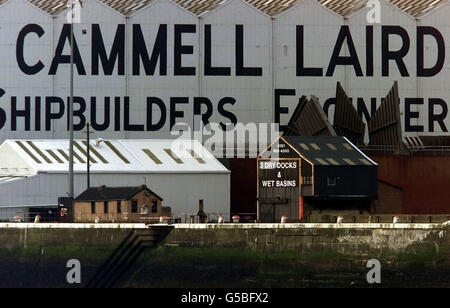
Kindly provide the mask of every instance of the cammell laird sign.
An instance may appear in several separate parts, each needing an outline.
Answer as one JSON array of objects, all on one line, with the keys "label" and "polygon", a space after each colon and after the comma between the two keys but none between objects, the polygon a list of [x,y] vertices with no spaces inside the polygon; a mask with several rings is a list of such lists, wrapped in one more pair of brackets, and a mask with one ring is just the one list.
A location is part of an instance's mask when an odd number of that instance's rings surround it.
[{"label": "cammell laird sign", "polygon": [[[381,1],[381,23],[368,24],[364,9],[345,19],[311,0],[305,0],[273,19],[240,0],[233,0],[199,18],[170,1],[159,0],[126,18],[97,0],[84,1],[81,22],[74,25],[74,85],[74,128],[81,135],[86,123],[90,122],[94,130],[104,137],[133,138],[165,137],[176,123],[193,124],[194,116],[200,116],[204,123],[219,123],[224,129],[227,124],[277,122],[285,126],[301,95],[314,95],[318,97],[327,115],[332,120],[336,82],[340,81],[362,118],[368,121],[394,82],[398,81],[401,100],[402,129],[406,135],[446,135],[450,126],[448,111],[450,99],[450,62],[446,46],[450,40],[450,6],[446,5],[417,21],[386,2]],[[0,140],[13,137],[63,138],[67,136],[70,50],[70,27],[63,14],[52,17],[24,0],[11,0],[0,6]]]}]

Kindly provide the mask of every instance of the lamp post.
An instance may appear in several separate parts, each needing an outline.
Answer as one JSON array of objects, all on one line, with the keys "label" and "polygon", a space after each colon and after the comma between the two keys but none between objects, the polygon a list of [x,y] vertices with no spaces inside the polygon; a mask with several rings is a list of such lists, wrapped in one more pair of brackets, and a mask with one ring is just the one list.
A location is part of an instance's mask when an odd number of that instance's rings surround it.
[{"label": "lamp post", "polygon": [[74,55],[73,57],[74,47],[73,49],[74,41],[74,33],[73,29],[74,23],[73,24],[74,14],[74,1],[71,1],[71,16],[70,39],[70,46],[71,50],[70,55],[70,87],[69,110],[69,194],[71,198],[74,198],[74,186],[73,163],[74,165],[73,158],[73,65],[73,61]]},{"label": "lamp post", "polygon": [[73,128],[73,95],[74,67],[73,69],[74,63],[74,9],[76,2],[79,2],[80,6],[82,6],[81,0],[71,0],[70,3],[71,10],[70,12],[71,16],[70,23],[70,50],[70,87],[69,110],[69,194],[72,199],[74,198],[74,174],[73,170],[74,160],[74,151]]}]

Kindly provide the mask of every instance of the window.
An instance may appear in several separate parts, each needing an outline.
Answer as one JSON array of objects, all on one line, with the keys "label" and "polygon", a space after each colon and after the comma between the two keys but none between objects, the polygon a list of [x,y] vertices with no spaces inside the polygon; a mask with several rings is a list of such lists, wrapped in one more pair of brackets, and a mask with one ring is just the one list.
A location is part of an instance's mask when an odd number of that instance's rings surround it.
[{"label": "window", "polygon": [[108,201],[104,201],[104,212],[105,214],[108,213],[109,210]]},{"label": "window", "polygon": [[117,213],[120,213],[118,214],[122,213],[122,211],[121,202],[119,201],[117,201]]},{"label": "window", "polygon": [[323,159],[321,158],[316,158],[316,162],[317,160],[320,164],[324,165],[328,165],[330,164]]},{"label": "window", "polygon": [[136,200],[132,200],[131,212],[133,213],[137,213],[137,202]]},{"label": "window", "polygon": [[343,143],[344,148],[347,150],[353,150],[353,149],[350,144],[346,143]]},{"label": "window", "polygon": [[339,164],[335,159],[331,158],[326,158],[326,159],[330,164],[335,165],[339,165]]},{"label": "window", "polygon": [[327,143],[328,148],[329,148],[334,151],[338,150],[337,149],[333,144],[329,143]]},{"label": "window", "polygon": [[157,213],[157,209],[158,211],[157,206],[157,201],[152,201],[152,213]]},{"label": "window", "polygon": [[96,206],[95,201],[91,201],[91,213],[94,214],[96,213]]},{"label": "window", "polygon": [[303,185],[312,185],[312,176],[303,176]]},{"label": "window", "polygon": [[356,165],[351,159],[347,158],[343,158],[343,159],[347,164],[352,165]]},{"label": "window", "polygon": [[164,149],[165,152],[178,164],[182,164],[183,162],[179,157],[172,152],[172,150],[168,149]]},{"label": "window", "polygon": [[158,164],[162,164],[162,162],[148,149],[142,149],[142,150],[154,163]]},{"label": "window", "polygon": [[368,166],[372,165],[367,159],[361,158],[359,159],[363,164],[368,165],[370,165]]},{"label": "window", "polygon": [[193,158],[197,160],[200,164],[205,164],[206,162],[192,150],[187,151],[190,153]]},{"label": "window", "polygon": [[308,151],[309,149],[307,145],[303,143],[298,144],[305,150]]},{"label": "window", "polygon": [[310,146],[315,150],[320,150],[320,147],[315,143],[310,143]]},{"label": "window", "polygon": [[336,186],[336,177],[329,177],[327,178],[328,186]]}]

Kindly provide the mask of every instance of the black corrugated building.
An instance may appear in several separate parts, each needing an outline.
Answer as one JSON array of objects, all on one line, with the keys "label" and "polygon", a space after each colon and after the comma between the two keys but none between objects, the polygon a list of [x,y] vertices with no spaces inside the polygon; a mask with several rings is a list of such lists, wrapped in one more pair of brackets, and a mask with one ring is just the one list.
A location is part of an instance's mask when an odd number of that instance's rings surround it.
[{"label": "black corrugated building", "polygon": [[317,136],[313,137],[285,136],[278,139],[267,149],[258,156],[258,215],[260,221],[278,221],[281,216],[287,216],[290,221],[300,221],[313,209],[330,208],[342,209],[347,208],[370,208],[371,201],[377,198],[377,164],[363,153],[345,137]]}]

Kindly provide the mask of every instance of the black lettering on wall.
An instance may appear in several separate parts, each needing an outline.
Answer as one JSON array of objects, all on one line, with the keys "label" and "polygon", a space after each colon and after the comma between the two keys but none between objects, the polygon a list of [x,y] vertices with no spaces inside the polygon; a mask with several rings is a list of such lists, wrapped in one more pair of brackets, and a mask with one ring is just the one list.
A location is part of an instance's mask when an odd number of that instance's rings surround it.
[{"label": "black lettering on wall", "polygon": [[92,67],[92,75],[99,75],[99,58],[102,64],[104,75],[112,75],[113,73],[116,62],[118,62],[118,75],[124,75],[125,71],[125,25],[120,23],[117,27],[116,33],[109,57],[106,52],[105,46],[99,24],[92,24],[92,47],[91,51]]},{"label": "black lettering on wall", "polygon": [[[78,96],[74,96],[73,99],[73,118],[74,116],[73,129],[75,131],[81,131],[86,125],[86,119],[84,115],[84,113],[86,110],[86,102],[84,98]],[[70,116],[68,112],[67,114],[67,130],[71,129],[70,128]],[[75,122],[75,118],[78,117],[80,122],[76,123]],[[75,110],[75,104],[78,104],[79,108]],[[70,97],[68,97],[66,102],[70,102]]]},{"label": "black lettering on wall", "polygon": [[374,44],[373,39],[374,41],[373,34],[373,26],[367,26],[366,29],[366,76],[373,76],[374,72]]},{"label": "black lettering on wall", "polygon": [[420,125],[412,125],[411,122],[412,119],[418,119],[420,115],[419,112],[415,112],[411,111],[411,106],[414,105],[424,105],[423,98],[406,98],[405,101],[405,131],[408,132],[422,132],[424,131],[424,127]]},{"label": "black lettering on wall", "polygon": [[[2,108],[0,108],[0,129],[3,128],[6,122],[7,118],[5,110]],[[1,88],[0,89],[0,98],[3,97],[6,92]]]},{"label": "black lettering on wall", "polygon": [[304,29],[303,25],[297,25],[296,30],[296,75],[299,76],[308,76],[312,77],[317,76],[323,76],[323,69],[321,68],[305,68],[304,65]]},{"label": "black lettering on wall", "polygon": [[336,98],[332,97],[334,98],[331,98],[327,99],[324,103],[323,109],[325,114],[326,114],[327,118],[329,118],[329,109],[331,105],[335,106],[336,104]]},{"label": "black lettering on wall", "polygon": [[[51,64],[49,72],[49,75],[55,75],[60,64],[70,64],[70,55],[62,55],[67,40],[70,47],[71,28],[71,24],[64,24],[55,52],[55,55]],[[78,47],[75,36],[74,35],[73,58],[74,64],[75,64],[79,75],[86,75],[86,73]]]},{"label": "black lettering on wall", "polygon": [[[209,119],[212,115],[213,111],[213,106],[211,102],[208,98],[204,97],[195,97],[194,100],[194,116],[197,115],[201,115],[203,125],[205,125],[205,126],[209,124]],[[202,113],[202,106],[206,106],[206,110],[205,113]]]},{"label": "black lettering on wall", "polygon": [[194,46],[182,45],[182,33],[196,33],[196,24],[187,24],[185,25],[175,25],[174,30],[174,76],[195,76],[196,72],[195,67],[182,67],[182,54],[193,54]]},{"label": "black lettering on wall", "polygon": [[[431,77],[437,75],[442,69],[444,65],[445,61],[445,44],[444,39],[441,33],[436,28],[432,27],[417,27],[417,76],[422,77]],[[424,68],[424,37],[427,35],[432,36],[435,40],[437,44],[437,58],[436,63],[433,67],[429,68]]]},{"label": "black lettering on wall", "polygon": [[114,130],[116,131],[120,131],[121,129],[121,98],[119,97],[115,97],[114,100]]},{"label": "black lettering on wall", "polygon": [[371,98],[370,103],[371,108],[370,109],[370,114],[366,106],[364,99],[359,97],[358,99],[357,97],[357,111],[361,118],[365,118],[366,122],[368,122],[375,113],[377,109],[377,99],[375,98]]},{"label": "black lettering on wall", "polygon": [[[448,130],[444,122],[448,114],[448,108],[447,104],[443,99],[437,98],[430,98],[429,101],[428,109],[429,125],[429,132],[433,132],[435,131],[434,124],[436,122],[438,123],[443,133],[444,132],[448,132]],[[434,108],[435,106],[439,106],[442,108],[442,112],[439,114],[435,114],[434,112]]]},{"label": "black lettering on wall", "polygon": [[25,131],[30,131],[31,125],[31,111],[30,104],[31,98],[28,96],[25,97],[25,106],[23,110],[18,110],[17,107],[17,97],[13,96],[12,98],[11,96],[11,131],[17,131],[17,118],[19,117],[23,117],[25,122]]},{"label": "black lettering on wall", "polygon": [[[164,124],[165,125],[167,114],[166,108],[164,103],[160,98],[156,97],[148,97],[147,100],[147,131],[157,131],[163,128]],[[153,105],[157,106],[159,108],[160,112],[160,117],[157,123],[153,125]]]},{"label": "black lettering on wall", "polygon": [[28,24],[21,30],[18,36],[16,46],[16,57],[18,65],[22,72],[28,75],[33,75],[38,73],[44,68],[44,64],[39,60],[36,64],[32,65],[27,64],[24,58],[24,47],[25,37],[30,33],[35,33],[40,39],[45,32],[42,27],[36,24]]},{"label": "black lettering on wall", "polygon": [[189,100],[188,97],[172,97],[170,100],[170,129],[172,130],[173,127],[176,123],[176,118],[183,118],[184,116],[184,112],[182,111],[177,111],[176,109],[176,105],[181,104],[189,104]]},{"label": "black lettering on wall", "polygon": [[98,123],[97,118],[97,101],[96,97],[91,97],[90,116],[91,114],[91,125],[94,130],[99,131],[103,131],[107,130],[110,125],[110,97],[105,97],[104,100],[104,108],[103,123]]},{"label": "black lettering on wall", "polygon": [[132,66],[133,75],[140,75],[140,60],[142,59],[143,64],[146,75],[154,75],[159,58],[159,73],[162,77],[162,75],[167,75],[167,25],[162,23],[159,27],[158,33],[155,42],[152,54],[150,59],[149,57],[141,27],[139,24],[133,24],[133,57]]},{"label": "black lettering on wall", "polygon": [[[333,76],[335,69],[337,65],[353,65],[357,77],[363,76],[361,66],[359,61],[354,43],[350,31],[349,26],[342,26],[340,30],[328,68],[326,75],[327,77]],[[347,46],[349,51],[350,56],[339,56],[345,41],[347,42]]]},{"label": "black lettering on wall", "polygon": [[35,96],[35,131],[41,131],[41,97],[37,96],[36,98]]},{"label": "black lettering on wall", "polygon": [[229,67],[212,67],[212,58],[211,35],[211,25],[205,25],[204,29],[205,31],[205,51],[204,49],[205,55],[205,59],[204,72],[205,76],[230,76],[231,74],[231,68]]},{"label": "black lettering on wall", "polygon": [[[281,96],[295,96],[296,92],[295,89],[275,89],[274,95],[275,97],[275,123],[282,124],[280,123],[281,115],[282,114],[288,114],[289,112],[289,108],[285,107],[281,107]],[[280,124],[280,131],[284,131],[286,127],[287,126],[281,126]]]},{"label": "black lettering on wall", "polygon": [[[51,96],[49,96],[45,98],[45,128],[46,132],[51,130],[51,124],[52,120],[60,119],[63,117],[65,108],[64,101],[59,97]],[[55,105],[54,104],[58,105],[58,110],[56,113],[52,112],[52,105]]]},{"label": "black lettering on wall", "polygon": [[236,39],[235,46],[236,68],[236,76],[262,76],[262,68],[258,67],[244,67],[244,25],[236,25],[235,30],[235,41]]},{"label": "black lettering on wall", "polygon": [[130,100],[128,96],[124,98],[124,130],[127,131],[144,131],[144,125],[135,124],[131,124],[130,121]]},{"label": "black lettering on wall", "polygon": [[[409,50],[410,46],[410,40],[409,36],[407,32],[403,27],[399,26],[382,26],[382,76],[385,77],[389,76],[389,61],[393,59],[396,63],[402,76],[405,77],[409,77],[408,71],[403,59],[407,54]],[[397,51],[391,51],[389,44],[389,38],[391,35],[395,35],[399,36],[402,40],[402,47]]]},{"label": "black lettering on wall", "polygon": [[225,97],[220,100],[218,104],[218,108],[219,114],[230,120],[230,123],[224,124],[226,123],[220,122],[221,128],[225,131],[227,130],[227,126],[231,123],[233,127],[237,124],[237,118],[232,112],[228,111],[224,108],[225,105],[230,104],[233,106],[236,102],[235,98],[229,97]]}]

